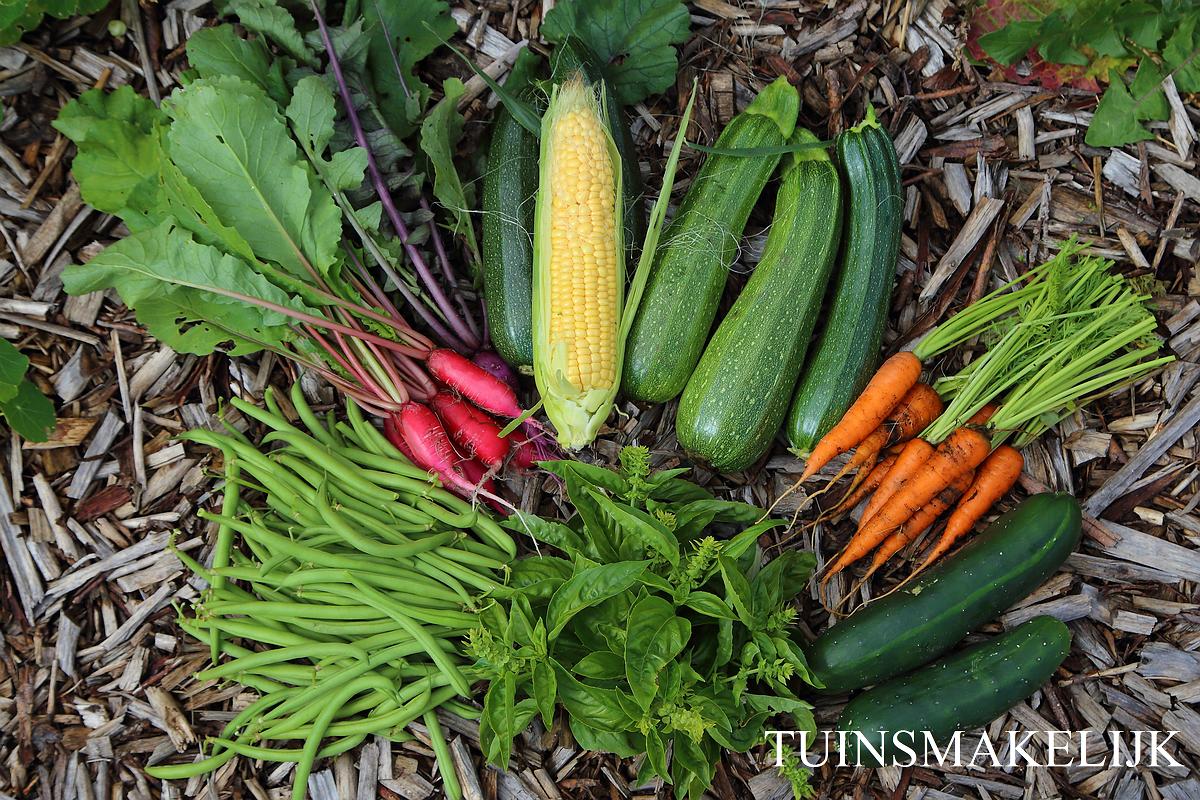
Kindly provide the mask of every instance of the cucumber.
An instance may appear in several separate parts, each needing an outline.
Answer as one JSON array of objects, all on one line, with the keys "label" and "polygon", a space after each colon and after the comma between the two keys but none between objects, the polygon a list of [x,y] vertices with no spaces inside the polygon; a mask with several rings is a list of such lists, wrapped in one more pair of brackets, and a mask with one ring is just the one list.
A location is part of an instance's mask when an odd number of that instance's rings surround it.
[{"label": "cucumber", "polygon": [[[676,422],[678,441],[689,454],[724,472],[747,469],[764,454],[781,426],[793,392],[837,252],[841,225],[841,190],[838,171],[823,148],[800,151],[790,157],[782,173],[773,220],[760,262],[725,319],[720,323],[681,397]],[[792,142],[815,143],[819,139],[807,130],[797,129]]]},{"label": "cucumber", "polygon": [[[630,269],[634,268],[646,233],[646,213],[643,182],[636,149],[626,120],[620,105],[610,91],[604,93],[603,102],[609,129],[620,157],[622,182],[624,239],[626,252],[626,262]],[[597,56],[584,44],[576,38],[568,38],[555,48],[551,57],[552,74],[557,82],[570,72],[580,71],[590,83],[599,84],[603,77]]]},{"label": "cucumber", "polygon": [[851,762],[873,767],[913,758],[904,748],[911,748],[922,761],[927,735],[936,743],[943,743],[956,731],[965,731],[984,726],[1026,698],[1051,677],[1070,651],[1071,635],[1066,625],[1051,617],[1041,615],[1000,636],[971,647],[909,675],[888,681],[857,696],[843,709],[837,729],[858,735],[848,738],[847,742],[862,742],[848,756]]},{"label": "cucumber", "polygon": [[1070,495],[1045,493],[1029,497],[954,554],[891,593],[873,601],[818,637],[807,649],[809,668],[830,692],[849,691],[880,682],[916,668],[949,651],[968,633],[1017,602],[1051,576],[1079,544],[1082,516],[1078,502]]},{"label": "cucumber", "polygon": [[[663,234],[626,346],[622,388],[630,399],[648,402],[664,402],[680,394],[693,372],[710,333],[720,299],[749,214],[779,162],[780,155],[744,156],[710,154],[690,187],[675,216]],[[783,77],[766,87],[744,111],[729,122],[716,141],[717,148],[777,147],[784,144],[794,131],[800,103],[798,93]]]},{"label": "cucumber", "polygon": [[837,152],[847,183],[848,204],[840,269],[818,343],[809,355],[787,419],[787,433],[793,452],[805,458],[819,439],[835,425],[868,382],[877,364],[895,276],[903,210],[898,161],[892,141],[869,110],[866,120],[837,137]]},{"label": "cucumber", "polygon": [[[538,184],[538,140],[501,105],[496,111],[483,182],[482,209],[482,238],[483,286],[490,337],[498,354],[514,367],[531,365],[533,360],[532,325],[532,235],[535,200]],[[522,50],[515,62],[506,86],[520,93],[533,76],[540,60],[530,50]]]}]

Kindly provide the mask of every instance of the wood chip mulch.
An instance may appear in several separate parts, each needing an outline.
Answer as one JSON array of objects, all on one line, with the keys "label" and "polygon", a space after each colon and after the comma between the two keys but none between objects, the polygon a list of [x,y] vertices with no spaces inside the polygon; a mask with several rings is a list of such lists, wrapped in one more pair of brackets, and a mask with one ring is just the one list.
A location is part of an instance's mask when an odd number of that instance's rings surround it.
[{"label": "wood chip mulch", "polygon": [[[888,346],[896,348],[1075,235],[1132,273],[1155,277],[1161,332],[1178,361],[1167,370],[1076,415],[1027,450],[1023,491],[1074,491],[1087,514],[1085,543],[1066,568],[990,628],[992,633],[1043,613],[1070,622],[1074,651],[1051,683],[988,728],[994,738],[1004,730],[1175,730],[1168,749],[1182,766],[1024,768],[1010,770],[822,769],[813,781],[827,798],[1200,798],[1200,464],[1200,276],[1200,185],[1195,157],[1198,110],[1175,96],[1170,124],[1152,124],[1156,140],[1120,149],[1093,149],[1082,141],[1097,98],[1088,92],[994,82],[962,56],[966,2],[899,0],[729,2],[694,0],[692,38],[682,49],[677,90],[699,77],[702,95],[691,137],[706,141],[769,80],[782,73],[803,90],[802,123],[829,135],[859,120],[869,96],[895,139],[903,168],[906,222]],[[125,1],[87,20],[53,21],[22,44],[0,49],[0,333],[32,358],[34,379],[58,407],[59,423],[49,443],[29,444],[7,434],[0,459],[0,627],[0,799],[95,800],[188,796],[286,798],[292,766],[234,761],[211,777],[168,786],[144,776],[143,765],[190,752],[249,700],[238,688],[191,678],[208,656],[174,626],[175,614],[204,588],[164,546],[173,530],[180,548],[203,560],[212,532],[194,516],[218,488],[211,453],[173,441],[181,430],[215,425],[223,397],[260,398],[268,384],[286,388],[294,377],[271,356],[237,359],[180,355],[147,336],[114,296],[66,297],[59,275],[123,233],[118,222],[84,205],[68,172],[74,149],[49,126],[63,103],[92,86],[131,84],[154,99],[170,93],[185,62],[181,43],[215,16],[205,0]],[[577,750],[562,727],[526,734],[512,772],[503,775],[480,764],[474,723],[447,717],[467,797],[530,800],[669,797],[669,790],[635,786],[632,765]],[[422,800],[443,795],[431,754],[417,727],[414,740],[399,745],[378,739],[323,766],[309,783],[312,797]],[[499,74],[536,30],[543,4],[526,0],[455,3],[461,43]],[[626,442],[648,443],[665,466],[677,462],[671,409],[628,406],[597,448],[605,460]],[[763,751],[725,760],[710,795],[721,800],[779,800],[791,794]],[[768,505],[790,488],[801,466],[782,447],[748,474],[701,477],[725,495]],[[633,127],[653,187],[681,108],[674,92],[651,107],[637,107]],[[830,554],[849,531],[810,525],[789,531],[790,544]],[[768,218],[756,217],[731,283],[739,285],[754,263]],[[526,508],[551,503],[554,486],[530,479],[509,484]],[[469,135],[478,136],[487,117],[487,96],[478,80],[468,105]],[[818,633],[829,618],[812,595],[801,624]],[[840,703],[819,700],[819,725],[832,726]],[[869,585],[861,599],[886,591],[904,572]],[[689,151],[680,170],[682,190],[700,157]],[[114,40],[106,25],[120,16],[130,32]],[[462,72],[451,59],[436,60],[429,69]],[[779,505],[789,512],[805,499],[796,492]],[[312,385],[313,400],[329,404],[333,396]]]}]

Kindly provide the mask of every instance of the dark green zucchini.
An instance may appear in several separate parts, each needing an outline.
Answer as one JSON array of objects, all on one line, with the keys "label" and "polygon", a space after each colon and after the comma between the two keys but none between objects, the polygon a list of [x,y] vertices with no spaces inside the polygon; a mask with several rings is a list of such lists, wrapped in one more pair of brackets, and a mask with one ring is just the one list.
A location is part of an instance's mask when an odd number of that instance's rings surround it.
[{"label": "dark green zucchini", "polygon": [[888,681],[857,696],[844,708],[837,729],[858,735],[846,737],[852,749],[846,754],[849,762],[872,767],[912,759],[911,750],[920,762],[926,751],[926,733],[935,743],[944,744],[955,731],[967,731],[984,726],[1032,694],[1050,678],[1069,653],[1072,635],[1066,625],[1051,617],[1041,615],[989,641],[968,648],[906,676]]},{"label": "dark green zucchini", "polygon": [[[533,357],[532,330],[532,235],[535,198],[538,186],[538,139],[515,119],[501,104],[496,110],[483,181],[482,210],[482,240],[483,284],[490,338],[498,354],[514,367],[531,365]],[[521,50],[505,86],[526,100],[532,94],[524,89],[535,75],[540,59],[529,50]]]},{"label": "dark green zucchini", "polygon": [[889,135],[876,121],[872,110],[863,122],[837,137],[837,154],[846,179],[847,208],[841,264],[818,343],[809,355],[787,421],[787,433],[793,451],[805,458],[816,443],[837,422],[865,386],[877,364],[895,276],[903,208],[897,156]]},{"label": "dark green zucchini", "polygon": [[868,604],[818,637],[806,650],[810,669],[823,683],[828,692],[852,691],[900,675],[944,654],[971,632],[1022,598],[1051,576],[1079,544],[1082,518],[1078,502],[1070,495],[1045,493],[1029,497],[952,556],[940,562],[895,591]]},{"label": "dark green zucchini", "polygon": [[[604,94],[604,106],[609,128],[621,160],[622,192],[624,200],[623,214],[625,247],[627,256],[626,262],[631,270],[635,266],[646,232],[646,214],[643,183],[636,149],[629,126],[621,107],[610,91]],[[556,81],[570,71],[580,71],[590,83],[598,84],[603,77],[597,58],[593,52],[577,39],[570,37],[554,49],[551,58],[552,71]]]},{"label": "dark green zucchini", "polygon": [[[782,173],[772,224],[760,262],[726,317],[721,321],[681,396],[676,422],[677,438],[687,453],[722,471],[746,470],[766,452],[784,420],[837,252],[841,225],[841,187],[837,169],[824,149],[810,149],[791,155]],[[816,143],[818,137],[799,128],[791,141],[798,143]]]},{"label": "dark green zucchini", "polygon": [[[780,159],[779,155],[750,156],[710,154],[692,183],[671,224],[665,229],[627,343],[621,387],[630,399],[648,402],[664,402],[680,394],[693,372],[708,339],[717,310],[747,219]],[[796,90],[782,77],[760,92],[753,102],[727,125],[716,141],[717,148],[777,147],[784,144],[793,132],[800,103]]]}]

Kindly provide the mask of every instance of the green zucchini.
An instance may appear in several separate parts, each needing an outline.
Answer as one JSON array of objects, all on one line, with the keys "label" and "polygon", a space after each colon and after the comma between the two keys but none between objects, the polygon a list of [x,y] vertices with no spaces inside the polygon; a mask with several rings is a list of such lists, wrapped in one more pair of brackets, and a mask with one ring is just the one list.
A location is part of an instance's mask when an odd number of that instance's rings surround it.
[{"label": "green zucchini", "polygon": [[[681,396],[676,422],[677,439],[688,453],[723,471],[745,470],[764,454],[781,426],[793,392],[837,252],[841,225],[841,188],[837,169],[823,148],[793,153],[782,173],[772,224],[760,262],[724,320],[720,323]],[[814,143],[820,140],[807,130],[797,129],[793,143]]]},{"label": "green zucchini", "polygon": [[[531,365],[533,360],[532,327],[532,236],[535,201],[538,184],[538,138],[526,129],[501,104],[496,111],[483,182],[482,209],[482,242],[483,286],[490,337],[498,354],[514,367]],[[506,84],[512,91],[522,92],[535,73],[539,59],[528,50],[521,50]]]},{"label": "green zucchini", "polygon": [[[623,218],[626,262],[630,269],[635,267],[640,249],[645,237],[647,224],[643,182],[636,149],[629,127],[620,105],[611,92],[605,91],[603,98],[605,115],[621,162],[622,194],[624,199]],[[551,58],[552,73],[557,83],[569,72],[577,71],[582,73],[589,83],[599,84],[603,77],[597,56],[584,44],[576,38],[569,38],[554,48]]]},{"label": "green zucchini", "polygon": [[[623,392],[631,399],[648,402],[664,402],[680,394],[694,370],[710,332],[727,278],[749,215],[780,159],[780,155],[746,156],[710,154],[693,181],[672,222],[665,231],[627,341],[622,381]],[[783,145],[794,131],[800,103],[798,92],[783,77],[766,87],[744,111],[731,120],[716,141],[717,148],[777,147]]]},{"label": "green zucchini", "polygon": [[857,735],[847,737],[857,751],[846,754],[851,762],[874,767],[913,758],[907,747],[921,760],[926,749],[926,734],[936,743],[945,743],[955,731],[967,731],[984,726],[1026,698],[1051,677],[1069,653],[1072,635],[1066,625],[1050,616],[1040,616],[986,642],[971,647],[906,676],[890,680],[855,697],[842,712],[837,729]]},{"label": "green zucchini", "polygon": [[847,181],[848,204],[840,269],[819,341],[809,356],[788,415],[787,433],[793,451],[805,458],[816,443],[838,421],[869,380],[877,363],[895,277],[903,208],[897,156],[890,138],[869,110],[866,120],[837,137],[837,153]]},{"label": "green zucchini", "polygon": [[1078,502],[1070,495],[1045,493],[1029,497],[954,554],[891,593],[868,604],[818,637],[807,649],[809,667],[829,692],[848,691],[875,684],[916,668],[949,651],[968,633],[1017,602],[1051,576],[1079,544],[1082,517]]}]

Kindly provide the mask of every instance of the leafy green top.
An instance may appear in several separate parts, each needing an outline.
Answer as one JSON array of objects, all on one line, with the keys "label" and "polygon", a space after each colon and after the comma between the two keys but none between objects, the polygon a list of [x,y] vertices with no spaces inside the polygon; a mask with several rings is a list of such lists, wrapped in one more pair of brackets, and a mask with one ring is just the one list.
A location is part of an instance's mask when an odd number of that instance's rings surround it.
[{"label": "leafy green top", "polygon": [[[686,468],[651,473],[645,448],[625,448],[619,472],[573,461],[546,462],[542,466],[560,476],[577,515],[566,524],[519,512],[506,524],[563,554],[529,557],[514,564],[510,594],[485,612],[468,645],[481,676],[490,679],[481,726],[481,743],[490,762],[506,765],[513,740],[537,714],[548,726],[559,704],[566,710],[573,735],[583,747],[627,756],[647,752],[640,780],[659,776],[674,784],[677,797],[697,797],[710,786],[721,747],[743,752],[760,741],[763,721],[775,713],[789,713],[798,727],[814,729],[810,706],[793,695],[788,683],[795,678],[814,685],[801,649],[787,634],[795,613],[790,601],[804,586],[814,566],[813,554],[788,551],[763,567],[756,538],[784,521],[763,519],[760,508],[718,499],[680,476]],[[712,525],[747,526],[731,539],[718,540],[710,530]]]}]

